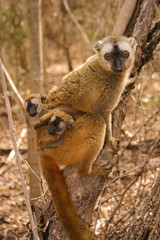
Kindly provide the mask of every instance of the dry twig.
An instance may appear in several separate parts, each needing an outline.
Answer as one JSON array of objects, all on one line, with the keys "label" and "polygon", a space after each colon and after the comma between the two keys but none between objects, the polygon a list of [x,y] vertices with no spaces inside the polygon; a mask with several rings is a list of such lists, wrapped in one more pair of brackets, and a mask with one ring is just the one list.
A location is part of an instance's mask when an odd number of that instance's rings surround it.
[{"label": "dry twig", "polygon": [[15,83],[14,85],[13,81],[10,76],[4,65],[2,63],[2,68],[5,75],[12,89],[17,97],[17,100],[18,98],[20,105],[21,103],[22,108],[24,108],[24,101],[19,92],[15,86]]},{"label": "dry twig", "polygon": [[[23,128],[20,134],[20,136],[17,141],[18,149],[20,147],[22,140],[25,136],[27,132],[27,129],[25,128]],[[12,150],[9,154],[7,158],[7,162],[8,162],[14,158],[15,154],[15,150],[13,148]]]},{"label": "dry twig", "polygon": [[15,152],[17,163],[19,171],[21,181],[24,194],[25,198],[25,200],[28,212],[31,225],[33,234],[35,240],[39,240],[38,234],[37,231],[33,217],[31,208],[28,194],[27,190],[26,183],[23,172],[22,164],[21,163],[21,159],[15,134],[15,127],[13,123],[13,121],[10,104],[9,99],[7,93],[7,88],[4,75],[2,63],[0,58],[0,74],[4,96],[8,118],[9,126],[12,140]]},{"label": "dry twig", "polygon": [[136,136],[148,123],[155,115],[159,114],[160,111],[159,107],[151,116],[147,118],[145,122],[139,127],[135,133],[130,139],[125,147],[117,158],[117,163],[121,157],[122,157],[124,153],[131,143]]},{"label": "dry twig", "polygon": [[[132,238],[138,240],[140,240],[143,234],[144,226],[143,222],[144,216],[149,214],[148,210],[149,206],[149,202],[151,201],[151,198],[156,197],[155,191],[153,192],[152,190],[152,194],[151,194],[144,200],[145,204],[142,204],[136,214],[133,214],[136,211],[127,211],[127,213],[120,218],[119,217],[117,223],[114,223],[114,232],[112,228],[112,235],[110,232],[111,232],[109,228],[108,232],[107,239],[112,239],[113,235],[115,237],[118,233],[120,237],[120,235],[123,234],[124,230],[128,229],[127,232],[129,234],[125,234],[125,239],[132,239],[130,236],[133,227],[134,227],[138,220],[137,221],[137,216],[141,215],[141,223],[142,221],[141,227],[141,231],[138,236],[140,237],[136,238]],[[139,166],[139,170],[138,172],[134,174],[134,178],[123,191],[123,192],[117,195],[117,196],[121,196],[115,208],[110,217],[107,221],[104,229],[103,238],[101,239],[105,240],[106,236],[106,232],[108,228],[111,223],[113,224],[113,219],[115,215],[123,206],[122,202],[123,202],[124,197],[129,190],[138,180],[146,170],[146,167],[148,163],[150,157],[157,145],[160,140],[160,132],[159,132],[150,149],[141,166]],[[133,216],[134,215],[134,218],[131,223],[133,223],[125,226],[120,230],[123,232],[118,232],[116,225],[118,225],[124,217],[125,217],[129,214]],[[157,211],[159,211],[160,206],[153,203],[153,209],[154,207],[158,209]],[[135,196],[135,199],[141,196],[137,193],[139,192],[139,187]],[[151,220],[150,218],[150,225],[153,221],[154,217],[153,215]],[[159,222],[159,217],[157,220],[156,226],[157,226]],[[156,194],[160,194],[159,190]],[[104,186],[110,185],[108,184]],[[143,206],[143,210],[142,212],[142,208]],[[134,208],[137,209],[137,207]],[[119,239],[118,236],[117,239]],[[154,229],[156,228],[155,226]]]},{"label": "dry twig", "polygon": [[64,5],[68,13],[75,24],[81,33],[86,43],[89,44],[90,42],[90,41],[87,35],[84,30],[75,17],[70,8],[68,4],[67,0],[63,0]]},{"label": "dry twig", "polygon": [[26,122],[28,122],[28,115],[26,113],[24,106],[24,101],[15,85],[8,72],[2,62],[2,68],[6,78],[10,85],[12,89],[15,94],[15,95],[18,100],[18,102],[19,102],[24,114]]}]

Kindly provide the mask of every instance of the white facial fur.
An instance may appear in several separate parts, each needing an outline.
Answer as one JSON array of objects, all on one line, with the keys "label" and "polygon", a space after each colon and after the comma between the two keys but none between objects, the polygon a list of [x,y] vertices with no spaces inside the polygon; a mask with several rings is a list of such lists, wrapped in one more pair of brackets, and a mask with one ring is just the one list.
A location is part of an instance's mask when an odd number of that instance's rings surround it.
[{"label": "white facial fur", "polygon": [[111,53],[113,49],[113,44],[111,42],[107,42],[104,44],[103,45],[100,51],[101,57],[102,62],[110,68],[111,68],[111,62],[110,61],[106,61],[104,58],[104,55],[107,53]]},{"label": "white facial fur", "polygon": [[132,49],[129,43],[125,41],[122,41],[118,42],[119,49],[122,51],[127,51],[131,54],[132,53]]},{"label": "white facial fur", "polygon": [[130,61],[130,60],[132,57],[132,53],[133,51],[131,46],[129,42],[124,40],[120,40],[122,41],[115,42],[115,43],[111,41],[107,41],[102,44],[101,43],[101,48],[99,50],[99,55],[103,64],[103,66],[107,66],[105,67],[111,69],[112,65],[112,61],[108,60],[105,59],[104,56],[106,53],[113,53],[115,45],[116,46],[118,46],[118,50],[119,48],[120,52],[124,52],[125,51],[129,52],[129,57],[127,58],[122,58],[122,61],[125,67],[125,65],[127,66]]},{"label": "white facial fur", "polygon": [[40,104],[38,99],[36,98],[32,98],[31,101],[32,104],[37,104],[38,105],[37,112],[39,113],[41,110]]},{"label": "white facial fur", "polygon": [[107,42],[102,46],[101,50],[101,54],[103,57],[105,53],[111,53],[113,49],[113,44],[109,42]]},{"label": "white facial fur", "polygon": [[66,127],[66,123],[63,121],[62,120],[59,124],[59,128],[62,129],[65,127]]},{"label": "white facial fur", "polygon": [[[61,129],[64,129],[62,128],[66,127],[66,123],[64,121],[60,121],[59,126],[57,126]],[[57,116],[53,115],[50,121],[51,121],[51,122],[56,120],[56,117]]]}]

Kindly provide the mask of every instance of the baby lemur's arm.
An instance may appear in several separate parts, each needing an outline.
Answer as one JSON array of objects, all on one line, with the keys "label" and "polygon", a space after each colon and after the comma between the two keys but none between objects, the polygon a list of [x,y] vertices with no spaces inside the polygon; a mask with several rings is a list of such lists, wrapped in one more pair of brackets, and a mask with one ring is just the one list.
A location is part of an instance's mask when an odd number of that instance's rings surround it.
[{"label": "baby lemur's arm", "polygon": [[[31,117],[35,117],[38,113],[39,118],[39,122],[35,123],[34,129],[35,128],[36,129],[46,125],[48,125],[48,134],[51,135],[57,135],[57,138],[63,134],[66,130],[74,126],[74,120],[72,116],[63,111],[63,110],[60,106],[59,109],[55,109],[57,108],[50,110],[44,110],[43,105],[46,99],[46,98],[44,95],[40,94],[31,94],[25,99],[25,103],[26,109],[29,114]],[[64,108],[65,110],[70,109],[70,106],[65,106]]]}]

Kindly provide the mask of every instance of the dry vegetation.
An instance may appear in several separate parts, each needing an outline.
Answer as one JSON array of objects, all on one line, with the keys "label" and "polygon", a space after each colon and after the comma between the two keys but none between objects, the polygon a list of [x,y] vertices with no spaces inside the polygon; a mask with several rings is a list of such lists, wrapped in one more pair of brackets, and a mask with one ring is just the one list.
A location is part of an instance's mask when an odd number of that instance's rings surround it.
[{"label": "dry vegetation", "polygon": [[[121,140],[117,164],[114,169],[107,184],[98,200],[95,208],[93,226],[96,221],[96,234],[103,234],[103,228],[105,225],[106,235],[107,239],[120,239],[124,232],[131,234],[127,230],[129,225],[134,223],[135,213],[145,205],[146,196],[148,196],[157,177],[160,166],[160,115],[158,111],[160,100],[160,73],[159,69],[160,57],[158,46],[157,51],[154,58],[151,62],[144,66],[136,81],[135,87],[132,91],[127,104],[127,113],[122,128]],[[59,7],[54,0],[47,0],[43,5],[44,53],[45,72],[44,75],[44,88],[46,92],[55,84],[59,84],[63,76],[68,72],[70,67],[74,68],[82,63],[88,56],[92,54],[92,44],[94,40],[102,37],[110,33],[116,18],[118,1],[108,1],[107,5],[104,1],[88,1],[84,0],[76,1],[69,1],[71,9],[83,27],[89,38],[90,43],[86,44],[82,36],[73,22],[64,9]],[[8,159],[9,154],[12,149],[12,145],[8,128],[7,117],[1,91],[0,94],[0,128],[1,126],[0,141],[0,239],[27,239],[28,225],[28,219],[17,168],[15,158]],[[1,10],[0,11],[0,42],[1,46],[0,53],[6,66],[22,96],[25,97],[29,92],[27,81],[29,77],[27,49],[27,33],[26,31],[24,2],[17,5],[8,0],[0,3]],[[17,138],[19,138],[22,130],[26,127],[25,119],[13,93],[10,90],[12,109],[17,132]],[[148,204],[148,215],[142,219],[150,226],[147,231],[152,231],[155,223],[151,220],[157,213],[152,211],[152,205],[154,198]],[[27,179],[27,173],[28,167],[25,162],[27,155],[27,149],[26,136],[24,136],[20,145],[22,155],[24,171]],[[157,227],[160,237],[160,220]],[[146,231],[146,235],[138,239],[145,239],[148,233]],[[12,36],[8,33],[12,30]],[[64,22],[66,27],[62,28]],[[160,8],[157,15],[160,14]]]}]

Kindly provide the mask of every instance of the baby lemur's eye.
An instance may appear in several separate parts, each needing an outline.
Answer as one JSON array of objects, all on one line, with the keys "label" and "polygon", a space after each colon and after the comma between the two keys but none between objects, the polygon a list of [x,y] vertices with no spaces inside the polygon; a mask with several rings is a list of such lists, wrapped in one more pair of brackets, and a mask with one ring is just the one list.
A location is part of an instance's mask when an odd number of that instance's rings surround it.
[{"label": "baby lemur's eye", "polygon": [[129,52],[127,51],[123,51],[122,55],[124,58],[128,58],[129,56]]},{"label": "baby lemur's eye", "polygon": [[110,60],[111,58],[111,54],[110,53],[106,53],[104,56],[104,57],[106,60]]}]

